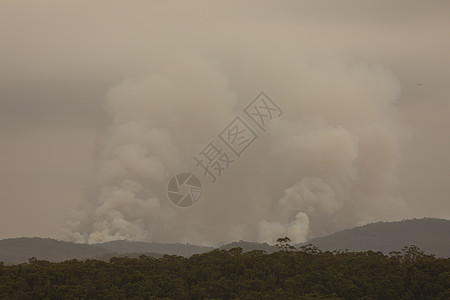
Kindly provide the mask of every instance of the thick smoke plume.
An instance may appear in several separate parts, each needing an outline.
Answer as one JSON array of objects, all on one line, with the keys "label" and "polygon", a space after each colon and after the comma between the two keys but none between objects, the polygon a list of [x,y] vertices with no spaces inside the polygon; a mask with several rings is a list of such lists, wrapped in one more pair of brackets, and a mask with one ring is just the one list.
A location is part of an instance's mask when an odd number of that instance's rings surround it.
[{"label": "thick smoke plume", "polygon": [[[402,200],[395,196],[397,162],[400,157],[399,146],[401,131],[395,116],[395,101],[399,93],[399,83],[389,70],[379,65],[344,60],[339,53],[326,53],[317,46],[288,41],[296,36],[297,28],[291,24],[284,26],[263,17],[253,17],[232,26],[213,25],[226,31],[214,42],[207,39],[213,35],[207,25],[184,41],[183,50],[173,51],[176,47],[162,38],[154,38],[156,50],[152,51],[144,72],[130,76],[110,88],[105,98],[105,109],[111,119],[111,126],[102,141],[96,170],[85,206],[65,225],[64,238],[72,241],[95,243],[121,239],[163,242],[187,242],[201,244],[215,244],[235,240],[247,240],[274,243],[278,237],[288,236],[295,242],[303,242],[307,239],[368,222],[398,217],[404,208]],[[222,131],[235,116],[242,115],[243,108],[263,89],[284,111],[282,118],[272,121],[270,127],[216,183],[211,183],[194,164],[192,158]],[[179,209],[171,205],[165,195],[166,185],[171,176],[184,171],[192,172],[202,180],[204,195],[197,205],[188,209]],[[223,15],[217,15],[217,23],[221,22]],[[172,34],[161,29],[162,36]]]}]

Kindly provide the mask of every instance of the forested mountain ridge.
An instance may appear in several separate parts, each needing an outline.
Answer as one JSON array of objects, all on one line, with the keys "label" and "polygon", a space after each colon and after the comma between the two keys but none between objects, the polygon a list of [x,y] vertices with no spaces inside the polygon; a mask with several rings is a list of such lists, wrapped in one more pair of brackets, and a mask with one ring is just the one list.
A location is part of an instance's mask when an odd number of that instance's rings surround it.
[{"label": "forested mountain ridge", "polygon": [[91,245],[60,241],[48,238],[35,238],[17,238],[0,240],[0,261],[9,264],[26,262],[31,257],[35,257],[39,259],[51,261],[62,261],[75,258],[80,259],[96,257],[114,252],[98,247],[94,247]]},{"label": "forested mountain ridge", "polygon": [[104,243],[97,244],[93,244],[93,246],[108,250],[117,253],[154,253],[174,255],[185,256],[189,256],[210,251],[215,249],[213,247],[199,246],[190,244],[172,243],[159,243],[137,242],[123,240],[119,241],[115,241]]},{"label": "forested mountain ridge", "polygon": [[243,252],[248,252],[256,250],[262,250],[269,254],[275,252],[276,252],[280,249],[278,247],[274,245],[270,245],[266,243],[261,243],[242,241],[238,241],[240,242],[233,242],[222,246],[218,249],[229,250],[233,248],[238,248],[238,247],[243,249]]},{"label": "forested mountain ridge", "polygon": [[[418,220],[407,220],[396,222],[379,222],[338,232],[325,237],[314,239],[304,244],[311,243],[323,250],[334,250],[365,251],[369,250],[380,251],[386,254],[392,251],[400,251],[404,246],[415,245],[428,254],[434,254],[439,257],[450,257],[450,220],[427,218]],[[56,262],[72,259],[81,259],[92,258],[109,260],[112,256],[125,256],[136,257],[140,254],[146,254],[153,257],[159,257],[165,254],[176,255],[188,257],[192,255],[210,251],[215,248],[185,244],[169,244],[123,241],[117,241],[98,244],[80,244],[40,238],[17,238],[0,240],[0,260],[7,264],[28,262],[29,257]],[[239,246],[245,252],[256,250],[263,250],[269,253],[277,252],[278,248],[271,245],[252,242],[239,241],[223,245],[220,249],[228,250]]]},{"label": "forested mountain ridge", "polygon": [[310,240],[306,244],[312,244],[323,250],[348,249],[350,251],[366,251],[371,250],[376,251],[380,251],[386,254],[392,251],[400,251],[404,246],[415,245],[427,254],[433,254],[439,257],[450,257],[450,220],[430,218],[406,220],[395,222],[378,222],[337,232],[327,236]]},{"label": "forested mountain ridge", "polygon": [[90,258],[101,259],[108,259],[114,256],[125,256],[136,257],[140,254],[144,254],[154,257],[159,257],[166,254],[172,255],[187,256],[197,253],[202,253],[213,250],[215,248],[184,244],[173,244],[151,243],[124,241],[117,241],[98,244],[82,244],[60,241],[48,238],[17,238],[0,240],[0,260],[7,264],[13,264],[27,262],[29,258],[34,257],[40,260],[45,260],[53,262],[59,262],[71,259],[86,259]]}]

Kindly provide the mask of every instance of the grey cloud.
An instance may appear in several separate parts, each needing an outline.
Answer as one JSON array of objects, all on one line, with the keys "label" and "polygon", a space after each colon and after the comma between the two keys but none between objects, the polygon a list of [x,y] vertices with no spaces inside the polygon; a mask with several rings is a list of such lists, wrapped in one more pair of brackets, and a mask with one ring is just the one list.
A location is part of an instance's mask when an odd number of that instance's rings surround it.
[{"label": "grey cloud", "polygon": [[[48,142],[58,150],[66,142],[59,133],[80,141],[80,152],[93,148],[94,167],[88,165],[84,156],[71,153],[74,166],[83,165],[86,171],[75,171],[90,182],[82,209],[65,227],[65,238],[80,241],[98,241],[125,238],[145,240],[215,243],[229,239],[247,239],[272,241],[277,234],[297,234],[299,240],[371,221],[428,215],[446,217],[450,212],[446,179],[449,175],[447,120],[450,67],[448,31],[450,24],[448,1],[347,1],[216,2],[76,1],[71,2],[49,1],[34,2],[6,1],[0,3],[0,122],[4,144],[21,145],[10,133],[27,140],[29,157],[49,130],[59,131]],[[165,181],[174,173],[192,168],[192,156],[208,143],[262,89],[278,101],[285,111],[284,120],[274,123],[269,133],[258,141],[221,182],[208,188],[204,199],[193,210],[180,212],[170,206],[164,195]],[[88,130],[87,136],[102,135],[95,146],[90,138],[77,136],[76,130]],[[23,185],[31,184],[34,180],[18,172],[15,180]],[[54,200],[32,199],[49,208]],[[19,196],[17,192],[5,185],[5,195]],[[71,190],[81,182],[69,178],[67,184]],[[20,132],[32,129],[34,140]],[[41,156],[43,161],[52,161],[52,154]],[[19,156],[7,158],[23,165]],[[92,177],[87,176],[89,168],[95,168]],[[54,235],[46,226],[41,232]],[[20,209],[8,202],[15,212]]]}]

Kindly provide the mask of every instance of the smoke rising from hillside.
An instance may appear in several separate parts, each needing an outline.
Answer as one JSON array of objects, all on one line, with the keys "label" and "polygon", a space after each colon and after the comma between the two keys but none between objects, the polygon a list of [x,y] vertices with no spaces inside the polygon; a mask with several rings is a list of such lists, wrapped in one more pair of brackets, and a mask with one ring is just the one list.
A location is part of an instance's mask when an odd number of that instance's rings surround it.
[{"label": "smoke rising from hillside", "polygon": [[[159,28],[150,33],[154,47],[149,53],[143,69],[111,87],[105,97],[104,106],[112,124],[104,136],[86,205],[65,225],[62,238],[73,241],[95,243],[122,239],[163,242],[187,242],[201,244],[212,244],[241,239],[272,243],[280,236],[288,236],[295,242],[302,242],[309,238],[352,226],[400,215],[405,208],[402,200],[395,195],[397,180],[396,169],[400,156],[399,146],[403,132],[396,120],[395,100],[400,92],[399,82],[389,70],[375,63],[346,61],[339,51],[325,51],[316,44],[310,45],[290,39],[298,34],[298,27],[291,18],[286,24],[276,23],[282,15],[272,19],[264,14],[239,16],[231,25],[227,19],[232,12],[215,8],[210,13],[215,21],[213,30],[201,19],[194,19],[189,38],[184,35],[183,20],[173,25],[177,30],[177,41],[170,40],[174,30]],[[218,135],[221,131],[261,91],[265,91],[284,111],[282,118],[272,121],[269,129],[217,183],[212,184],[193,163],[192,157]],[[197,205],[189,209],[178,209],[170,204],[165,195],[166,185],[171,176],[184,171],[199,174],[205,193]]]},{"label": "smoke rising from hillside", "polygon": [[[244,71],[254,75],[247,79],[237,78],[205,60],[203,69],[188,59],[180,68],[166,69],[141,79],[127,80],[111,88],[107,96],[105,105],[113,121],[104,145],[95,177],[96,195],[82,222],[71,223],[66,233],[69,239],[93,243],[121,239],[157,241],[182,241],[200,243],[215,243],[228,240],[247,239],[272,243],[280,236],[288,235],[296,242],[303,242],[309,236],[321,235],[342,228],[376,220],[401,207],[401,201],[394,196],[396,163],[399,157],[397,126],[395,122],[393,102],[398,92],[397,82],[389,72],[379,67],[359,65],[347,67],[343,65],[320,69],[298,64],[278,67],[293,77],[286,82],[268,73],[264,76],[250,69]],[[249,100],[250,93],[232,86],[230,82],[243,80],[256,87],[262,81],[264,87],[285,110],[283,119],[273,122],[269,134],[262,137],[217,184],[208,184],[208,178],[202,177],[205,187],[205,196],[197,206],[183,212],[170,205],[163,192],[170,177],[182,171],[201,172],[192,167],[192,157],[206,145]]]}]

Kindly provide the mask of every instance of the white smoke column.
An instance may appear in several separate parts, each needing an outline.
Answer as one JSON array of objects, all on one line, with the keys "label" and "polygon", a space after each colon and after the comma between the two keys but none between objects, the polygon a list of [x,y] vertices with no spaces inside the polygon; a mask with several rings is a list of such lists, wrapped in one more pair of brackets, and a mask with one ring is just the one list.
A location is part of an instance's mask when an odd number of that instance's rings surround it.
[{"label": "white smoke column", "polygon": [[[241,239],[273,243],[281,236],[288,236],[295,242],[372,221],[402,218],[405,208],[402,199],[396,195],[396,167],[400,157],[401,128],[396,120],[395,101],[400,91],[399,82],[389,70],[377,64],[366,64],[347,59],[340,51],[321,47],[299,27],[298,20],[279,9],[247,10],[235,9],[238,4],[211,6],[209,15],[215,22],[205,20],[196,6],[189,8],[190,26],[186,26],[184,10],[176,11],[169,29],[159,26],[167,23],[168,15],[145,16],[145,20],[155,20],[150,27],[151,42],[141,68],[110,88],[106,96],[105,107],[111,119],[111,127],[104,138],[88,201],[64,229],[64,239],[90,243],[122,239],[165,242],[181,242],[216,244]],[[198,168],[193,167],[193,156],[197,154],[227,126],[262,89],[285,111],[282,118],[271,122],[268,132],[258,131],[259,138],[231,167],[216,184],[211,184]],[[200,178],[205,189],[203,197],[194,208],[182,210],[172,207],[165,195],[166,185],[171,176],[184,171],[193,172]],[[171,41],[174,33],[170,28],[177,32],[177,41]]]},{"label": "white smoke column", "polygon": [[297,213],[294,220],[289,224],[287,232],[287,236],[292,237],[292,241],[295,243],[302,243],[307,241],[306,237],[308,233],[309,229],[309,220],[308,215],[302,212],[298,212],[300,213]]},{"label": "white smoke column", "polygon": [[[290,235],[294,242],[303,242],[309,237],[320,236],[337,230],[378,220],[382,216],[389,218],[405,208],[401,199],[394,196],[396,181],[396,163],[399,158],[399,138],[401,130],[392,117],[395,109],[391,105],[396,93],[395,80],[387,71],[379,67],[359,67],[346,70],[348,79],[359,83],[354,89],[348,88],[345,93],[363,93],[357,97],[353,96],[324,99],[316,96],[316,101],[304,101],[301,106],[314,114],[318,112],[319,118],[305,112],[303,121],[280,122],[272,129],[274,159],[280,164],[285,166],[281,173],[287,181],[294,184],[286,188],[276,207],[276,212],[271,216],[277,223],[264,221],[258,225],[260,234],[265,241],[273,241],[283,233],[292,232],[292,223],[299,229]],[[340,84],[345,85],[345,78],[340,78]],[[368,81],[363,83],[367,78],[375,84],[370,86]],[[331,109],[325,109],[328,104]],[[375,94],[381,98],[374,98]],[[272,227],[273,233],[269,235]],[[386,94],[382,95],[383,89]]]},{"label": "white smoke column", "polygon": [[[194,64],[198,73],[197,77],[176,69],[176,73],[165,75],[154,74],[139,80],[127,80],[111,89],[107,95],[106,108],[114,120],[100,156],[101,160],[96,173],[94,189],[98,189],[98,193],[94,193],[93,203],[84,210],[87,216],[80,213],[67,223],[63,233],[64,239],[80,242],[98,243],[116,240],[160,241],[164,240],[177,241],[186,237],[195,238],[199,244],[203,238],[192,228],[188,235],[182,231],[179,236],[176,232],[183,229],[176,211],[165,198],[161,201],[169,175],[185,170],[190,158],[186,156],[195,148],[195,139],[209,133],[204,124],[223,121],[224,117],[213,117],[201,115],[201,111],[194,109],[202,106],[213,112],[219,109],[223,112],[230,111],[234,101],[234,96],[226,91],[226,82],[218,73],[214,66],[203,60],[195,61],[189,60],[188,64]],[[186,153],[183,163],[180,148]],[[171,66],[166,66],[165,70],[170,73]],[[201,82],[206,88],[200,85],[193,89],[196,84]],[[213,104],[215,99],[223,105]],[[187,121],[191,125],[183,130]],[[199,66],[204,64],[204,70]]]},{"label": "white smoke column", "polygon": [[[403,204],[393,193],[395,186],[395,166],[399,156],[397,129],[391,107],[395,93],[395,80],[389,72],[379,67],[360,67],[333,66],[322,70],[311,69],[312,76],[306,90],[275,81],[276,100],[286,111],[284,119],[274,121],[269,132],[239,161],[219,183],[207,187],[210,194],[198,206],[188,211],[180,211],[169,204],[164,194],[169,176],[187,170],[201,174],[201,170],[192,169],[192,156],[199,152],[239,112],[235,107],[243,107],[249,100],[242,97],[237,102],[235,95],[246,91],[231,93],[226,76],[214,63],[201,59],[194,60],[196,76],[177,69],[167,68],[168,75],[152,75],[137,81],[127,80],[111,89],[107,98],[106,106],[114,121],[104,147],[96,177],[97,199],[87,211],[88,216],[67,223],[66,238],[77,241],[100,242],[121,239],[149,241],[177,241],[210,244],[240,239],[254,240],[274,243],[279,236],[290,235],[293,242],[303,242],[309,237],[318,236],[341,229],[397,214]],[[327,92],[314,87],[318,73],[330,85]],[[201,177],[206,186],[209,178]],[[338,77],[341,84],[332,85]],[[298,68],[300,77],[304,71]]]}]

